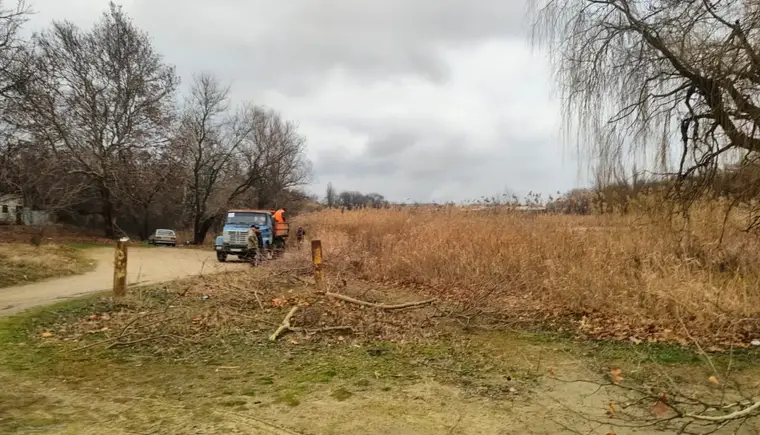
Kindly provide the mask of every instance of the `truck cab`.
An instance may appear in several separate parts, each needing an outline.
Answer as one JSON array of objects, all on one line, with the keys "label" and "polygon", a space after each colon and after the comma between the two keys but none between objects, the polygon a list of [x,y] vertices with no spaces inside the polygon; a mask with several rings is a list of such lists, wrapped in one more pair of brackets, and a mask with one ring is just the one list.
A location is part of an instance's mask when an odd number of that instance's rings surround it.
[{"label": "truck cab", "polygon": [[221,262],[226,262],[228,255],[234,255],[242,260],[249,257],[248,243],[247,242],[249,228],[254,224],[260,231],[259,247],[261,251],[271,249],[274,243],[274,232],[275,224],[272,214],[266,210],[234,209],[228,211],[222,233],[222,235],[216,237],[215,242],[215,248],[217,255],[217,259]]}]

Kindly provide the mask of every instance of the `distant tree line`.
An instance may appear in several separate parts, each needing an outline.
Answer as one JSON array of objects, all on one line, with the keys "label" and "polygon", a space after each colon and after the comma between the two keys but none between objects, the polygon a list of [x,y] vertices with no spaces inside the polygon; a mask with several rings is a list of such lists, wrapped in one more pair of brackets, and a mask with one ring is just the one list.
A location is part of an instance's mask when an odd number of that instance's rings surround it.
[{"label": "distant tree line", "polygon": [[358,209],[363,208],[385,208],[391,204],[386,200],[383,195],[376,193],[370,193],[366,194],[356,191],[347,191],[339,192],[333,187],[332,183],[328,183],[325,194],[324,203],[328,208]]},{"label": "distant tree line", "polygon": [[[549,197],[546,207],[551,212],[571,214],[585,214],[628,213],[632,202],[644,195],[658,194],[660,197],[674,199],[673,204],[681,204],[682,200],[713,199],[724,199],[731,204],[753,204],[760,195],[760,164],[752,164],[743,161],[741,164],[727,165],[714,171],[703,174],[696,174],[685,177],[677,175],[669,175],[645,178],[634,173],[630,180],[619,179],[609,182],[598,182],[592,188],[574,189],[568,192]],[[760,225],[760,213],[753,207],[747,207],[750,229]],[[695,195],[690,198],[684,195]]]},{"label": "distant tree line", "polygon": [[19,33],[30,12],[22,1],[11,6],[6,1],[0,0],[0,193],[21,195],[26,207],[49,210],[63,220],[82,225],[100,226],[108,237],[135,232],[145,238],[155,227],[192,228],[194,241],[200,244],[229,207],[267,208],[285,206],[291,209],[308,198],[300,189],[308,180],[312,169],[304,156],[305,140],[294,121],[288,120],[276,111],[246,102],[235,105],[231,100],[229,87],[207,72],[195,74],[188,95],[178,95],[179,79],[174,67],[166,63],[153,46],[149,35],[137,27],[114,2],[89,30],[66,21],[55,21],[45,30],[26,39]]}]

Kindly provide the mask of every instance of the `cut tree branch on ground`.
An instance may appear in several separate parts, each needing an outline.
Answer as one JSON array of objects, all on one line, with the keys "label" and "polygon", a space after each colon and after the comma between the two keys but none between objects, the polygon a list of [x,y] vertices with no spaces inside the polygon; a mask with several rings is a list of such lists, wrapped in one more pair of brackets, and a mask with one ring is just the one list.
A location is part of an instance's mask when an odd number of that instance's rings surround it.
[{"label": "cut tree branch on ground", "polygon": [[[82,346],[71,350],[71,352],[76,352],[100,345],[111,343],[105,348],[108,349],[114,347],[132,344],[146,340],[141,339],[136,341],[123,342],[119,340],[137,333],[134,331],[128,332],[127,330],[136,323],[136,321],[149,317],[156,314],[163,314],[163,312],[156,313],[151,313],[139,316],[131,320],[121,331],[119,335]],[[177,316],[162,319],[140,326],[143,328],[148,328],[161,323],[173,321],[179,317]],[[148,338],[162,338],[164,336],[157,336]]]},{"label": "cut tree branch on ground", "polygon": [[335,331],[346,331],[353,332],[353,328],[349,326],[334,326],[312,329],[297,327],[293,327],[290,322],[293,316],[298,309],[298,306],[293,306],[283,320],[279,327],[277,329],[269,338],[270,341],[276,341],[280,336],[286,332],[303,332],[308,334],[312,334]]},{"label": "cut tree branch on ground", "polygon": [[269,338],[270,341],[276,341],[277,339],[283,332],[291,330],[290,320],[295,313],[298,309],[298,306],[293,306],[283,320],[281,324],[273,334]]},{"label": "cut tree branch on ground", "polygon": [[686,414],[685,417],[692,418],[698,420],[713,422],[722,422],[741,419],[746,418],[751,415],[755,412],[760,410],[760,401],[758,401],[749,406],[741,410],[739,410],[729,414],[716,416],[709,416],[697,414]]},{"label": "cut tree branch on ground", "polygon": [[374,303],[356,299],[339,293],[325,292],[326,296],[342,300],[343,301],[360,305],[375,308],[386,310],[393,310],[421,306],[433,303],[436,299],[431,299],[420,301],[397,304],[392,304]]}]

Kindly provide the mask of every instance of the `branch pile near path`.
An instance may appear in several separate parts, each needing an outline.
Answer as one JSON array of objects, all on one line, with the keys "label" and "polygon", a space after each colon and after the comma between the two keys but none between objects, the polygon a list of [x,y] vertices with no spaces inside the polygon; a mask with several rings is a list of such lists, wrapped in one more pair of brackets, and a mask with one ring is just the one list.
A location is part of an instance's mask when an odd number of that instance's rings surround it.
[{"label": "branch pile near path", "polygon": [[[345,295],[339,293],[329,292],[323,294],[328,297],[338,299],[350,303],[382,310],[399,310],[409,308],[416,308],[431,304],[437,299],[430,299],[419,301],[396,304],[375,303],[361,300]],[[293,327],[291,323],[292,319],[299,307],[294,305],[287,314],[279,326],[269,338],[270,341],[275,341],[282,335],[287,332],[305,332],[310,334],[334,331],[353,331],[352,326],[332,326],[321,328],[308,330],[304,328]]]}]

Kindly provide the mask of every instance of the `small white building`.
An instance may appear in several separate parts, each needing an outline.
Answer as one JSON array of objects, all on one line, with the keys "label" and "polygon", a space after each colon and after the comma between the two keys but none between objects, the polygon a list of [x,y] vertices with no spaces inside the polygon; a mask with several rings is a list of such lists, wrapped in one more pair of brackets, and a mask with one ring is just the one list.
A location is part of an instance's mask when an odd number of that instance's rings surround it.
[{"label": "small white building", "polygon": [[13,194],[0,194],[0,224],[15,224],[20,223],[26,225],[45,225],[53,223],[49,212],[41,210],[25,209],[21,196]]},{"label": "small white building", "polygon": [[13,224],[17,222],[17,213],[23,212],[23,201],[20,196],[11,194],[0,194],[0,223],[5,224]]}]

